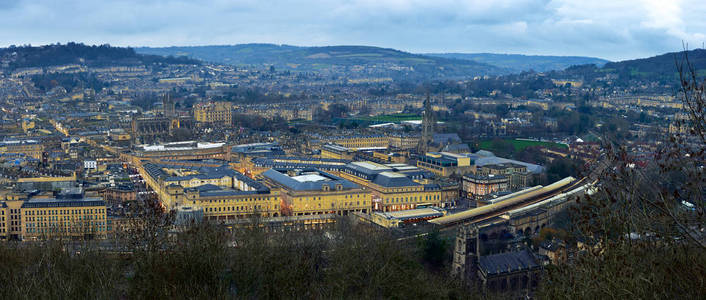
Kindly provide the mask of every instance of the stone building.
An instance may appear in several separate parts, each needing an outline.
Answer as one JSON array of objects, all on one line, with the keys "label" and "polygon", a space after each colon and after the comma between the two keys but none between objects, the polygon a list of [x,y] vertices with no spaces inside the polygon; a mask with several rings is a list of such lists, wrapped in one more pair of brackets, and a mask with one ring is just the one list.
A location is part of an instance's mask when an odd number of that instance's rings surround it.
[{"label": "stone building", "polygon": [[539,261],[532,252],[525,250],[493,254],[482,256],[480,248],[479,230],[477,226],[460,226],[456,239],[451,273],[472,286],[476,286],[485,294],[501,295],[507,298],[518,298],[531,296],[538,283],[543,268]]}]

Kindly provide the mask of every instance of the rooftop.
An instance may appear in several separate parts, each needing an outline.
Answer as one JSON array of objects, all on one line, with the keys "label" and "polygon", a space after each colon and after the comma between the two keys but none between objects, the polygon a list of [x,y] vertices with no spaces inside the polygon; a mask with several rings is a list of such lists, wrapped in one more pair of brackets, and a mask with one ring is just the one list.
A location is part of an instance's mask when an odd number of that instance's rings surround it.
[{"label": "rooftop", "polygon": [[508,273],[532,269],[541,267],[540,266],[537,261],[530,252],[526,250],[503,253],[479,257],[479,267],[485,274],[492,275],[496,275],[504,273]]},{"label": "rooftop", "polygon": [[441,209],[433,207],[426,208],[420,208],[414,209],[380,213],[389,219],[397,219],[402,221],[411,219],[428,218],[439,217],[444,215],[444,211]]},{"label": "rooftop", "polygon": [[326,177],[316,174],[304,174],[306,175],[301,175],[290,177],[293,179],[300,182],[310,182],[325,181],[329,181],[330,179]]},{"label": "rooftop", "polygon": [[317,169],[313,169],[298,170],[272,169],[265,171],[262,175],[278,185],[280,185],[288,189],[298,191],[309,191],[314,190],[321,191],[324,186],[328,186],[328,190],[335,191],[337,186],[339,186],[343,189],[355,189],[360,187],[354,183],[339,177]]},{"label": "rooftop", "polygon": [[345,152],[349,151],[349,149],[345,147],[339,145],[333,144],[327,144],[323,146],[322,145],[322,149],[332,150],[334,151]]},{"label": "rooftop", "polygon": [[410,178],[403,174],[391,172],[381,172],[372,182],[383,187],[400,187],[419,186],[420,184],[414,181]]},{"label": "rooftop", "polygon": [[145,151],[164,151],[185,150],[204,149],[217,148],[226,144],[218,141],[218,143],[204,142],[185,141],[183,142],[175,142],[156,145],[143,145],[139,146]]},{"label": "rooftop", "polygon": [[[250,187],[258,191],[268,191],[269,189],[261,183],[250,178],[232,169],[225,165],[217,167],[201,166],[179,165],[162,164],[146,163],[144,166],[145,171],[152,177],[156,179],[161,177],[164,181],[169,182],[186,181],[194,179],[217,179],[225,177],[232,177],[242,182],[244,182]],[[180,176],[172,176],[164,170],[166,169],[186,170],[191,174]]]},{"label": "rooftop", "polygon": [[377,171],[390,170],[391,168],[387,166],[379,164],[372,162],[352,162],[351,165],[357,166],[363,168],[373,171]]}]

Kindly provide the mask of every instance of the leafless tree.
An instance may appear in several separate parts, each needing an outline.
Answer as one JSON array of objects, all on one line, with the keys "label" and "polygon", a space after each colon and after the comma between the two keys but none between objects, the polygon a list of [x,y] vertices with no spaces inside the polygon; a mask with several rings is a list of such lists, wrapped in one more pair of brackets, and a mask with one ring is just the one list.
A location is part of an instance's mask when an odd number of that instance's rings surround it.
[{"label": "leafless tree", "polygon": [[705,93],[703,80],[698,79],[697,72],[689,62],[686,49],[675,61],[680,75],[680,93],[687,118],[674,123],[675,131],[660,142],[653,156],[648,160],[636,157],[626,145],[606,144],[606,156],[598,173],[599,184],[595,194],[581,198],[572,215],[575,226],[575,237],[586,245],[572,264],[551,268],[542,289],[543,297],[592,298],[649,298],[698,297],[706,294],[706,218],[704,211],[706,188],[705,155],[706,148]]}]

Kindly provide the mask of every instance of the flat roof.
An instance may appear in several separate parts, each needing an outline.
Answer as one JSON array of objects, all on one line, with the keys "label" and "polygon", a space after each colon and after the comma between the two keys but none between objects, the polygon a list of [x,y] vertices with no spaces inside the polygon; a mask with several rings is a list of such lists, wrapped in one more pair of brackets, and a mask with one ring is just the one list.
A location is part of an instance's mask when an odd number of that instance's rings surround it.
[{"label": "flat roof", "polygon": [[469,158],[468,156],[464,155],[458,154],[447,152],[440,152],[442,155],[451,157],[456,158]]},{"label": "flat roof", "polygon": [[382,176],[393,178],[396,178],[407,177],[406,175],[394,172],[386,172],[388,171],[380,173],[381,177]]},{"label": "flat roof", "polygon": [[[291,177],[287,174],[287,170],[279,169],[270,169],[262,173],[263,176],[289,189],[301,191],[306,190],[316,190],[320,191],[324,185],[327,185],[330,190],[334,191],[339,183],[344,189],[352,189],[359,188],[359,186],[349,181],[331,174],[315,169],[303,170],[304,174]],[[322,178],[326,180],[318,180]],[[294,177],[300,177],[298,179]]]},{"label": "flat roof", "polygon": [[391,168],[387,166],[372,162],[366,161],[364,162],[352,162],[351,164],[361,167],[371,170],[377,171],[386,170],[391,170]]},{"label": "flat roof", "polygon": [[313,182],[330,180],[329,178],[322,176],[318,174],[306,174],[304,175],[292,176],[291,178],[299,182]]},{"label": "flat roof", "polygon": [[439,217],[444,215],[444,211],[440,209],[436,208],[427,207],[425,208],[420,208],[407,210],[379,213],[389,219],[394,219],[403,220],[423,218],[434,217]]},{"label": "flat roof", "polygon": [[349,151],[349,149],[345,147],[339,145],[333,144],[327,144],[321,147],[324,148],[328,148],[337,151]]},{"label": "flat roof", "polygon": [[404,166],[395,167],[395,169],[402,171],[409,170],[415,170],[419,169],[419,168],[415,166],[406,165]]}]

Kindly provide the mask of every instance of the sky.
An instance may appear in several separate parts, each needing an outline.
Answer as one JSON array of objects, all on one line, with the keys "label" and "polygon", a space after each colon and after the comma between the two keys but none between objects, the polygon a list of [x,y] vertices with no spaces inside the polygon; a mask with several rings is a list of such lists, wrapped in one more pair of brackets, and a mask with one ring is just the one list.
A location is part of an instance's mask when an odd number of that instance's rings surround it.
[{"label": "sky", "polygon": [[0,0],[0,46],[76,42],[122,46],[172,46],[225,45],[247,43],[269,43],[305,46],[346,45],[365,45],[392,48],[416,53],[445,52],[476,53],[480,52],[588,56],[619,60],[647,57],[683,49],[682,43],[688,43],[690,49],[701,48],[706,39],[706,1],[702,0],[381,0],[276,0],[131,0],[113,1],[91,0]]}]

